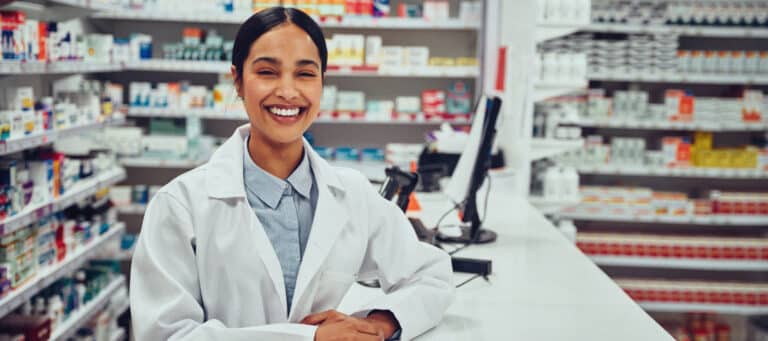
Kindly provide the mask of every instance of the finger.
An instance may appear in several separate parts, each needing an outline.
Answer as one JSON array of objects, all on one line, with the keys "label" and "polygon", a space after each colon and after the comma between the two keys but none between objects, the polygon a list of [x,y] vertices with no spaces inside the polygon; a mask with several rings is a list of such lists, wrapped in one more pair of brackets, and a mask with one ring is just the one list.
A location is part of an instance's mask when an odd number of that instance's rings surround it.
[{"label": "finger", "polygon": [[354,325],[356,330],[361,333],[369,335],[380,336],[380,330],[373,324],[367,321],[360,319],[356,319]]},{"label": "finger", "polygon": [[325,321],[328,317],[328,316],[332,311],[333,310],[330,310],[326,311],[314,314],[311,314],[305,317],[301,322],[302,324],[315,325],[319,324]]}]

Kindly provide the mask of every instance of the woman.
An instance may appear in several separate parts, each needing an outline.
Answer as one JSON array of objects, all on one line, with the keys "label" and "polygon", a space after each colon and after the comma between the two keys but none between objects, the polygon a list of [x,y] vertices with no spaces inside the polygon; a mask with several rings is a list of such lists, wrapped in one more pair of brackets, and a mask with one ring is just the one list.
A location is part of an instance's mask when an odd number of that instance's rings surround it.
[{"label": "woman", "polygon": [[[302,11],[277,7],[256,13],[240,27],[234,44],[232,70],[238,95],[243,101],[251,123],[241,127],[215,152],[208,163],[171,181],[153,198],[147,210],[133,260],[131,276],[131,309],[136,340],[357,340],[410,339],[437,325],[453,296],[450,258],[438,249],[418,241],[405,217],[396,206],[380,197],[364,176],[353,170],[332,167],[312,150],[301,136],[317,117],[327,61],[325,41],[318,25]],[[387,295],[361,307],[358,312],[348,316],[334,310],[356,279],[377,277]]]}]

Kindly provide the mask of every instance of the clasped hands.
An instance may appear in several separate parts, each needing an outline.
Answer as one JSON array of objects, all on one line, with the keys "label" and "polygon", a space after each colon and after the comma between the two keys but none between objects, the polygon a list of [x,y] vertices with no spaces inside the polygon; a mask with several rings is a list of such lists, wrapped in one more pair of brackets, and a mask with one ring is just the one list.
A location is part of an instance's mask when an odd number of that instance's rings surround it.
[{"label": "clasped hands", "polygon": [[382,341],[392,336],[395,331],[399,328],[397,321],[392,313],[388,311],[373,311],[365,318],[358,318],[347,315],[334,310],[328,310],[323,312],[307,316],[300,322],[303,324],[314,325],[318,326],[315,336],[315,341],[339,341],[343,340],[376,341]]}]

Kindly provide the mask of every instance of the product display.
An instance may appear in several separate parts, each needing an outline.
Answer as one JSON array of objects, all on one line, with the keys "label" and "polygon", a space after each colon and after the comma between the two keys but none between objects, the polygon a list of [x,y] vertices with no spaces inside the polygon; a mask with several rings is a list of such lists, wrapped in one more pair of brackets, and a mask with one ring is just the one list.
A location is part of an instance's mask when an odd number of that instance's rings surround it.
[{"label": "product display", "polygon": [[235,104],[235,90],[232,82],[219,83],[211,89],[204,86],[192,85],[187,81],[167,83],[158,83],[153,87],[151,83],[145,82],[132,82],[129,86],[129,102],[132,109],[141,108],[150,108],[175,110],[196,109],[207,109],[220,110],[223,116],[225,110],[240,107],[241,109],[241,104]]},{"label": "product display", "polygon": [[385,152],[383,149],[375,148],[361,148],[361,149],[343,146],[333,147],[314,146],[314,150],[323,158],[330,161],[334,160],[339,161],[353,161],[376,162],[385,162]]},{"label": "product display", "polygon": [[545,160],[534,163],[532,168],[531,195],[541,196],[546,199],[561,201],[579,201],[579,176],[575,168],[571,167],[554,165],[551,161]]},{"label": "product display", "polygon": [[[15,312],[0,319],[0,335],[10,339],[16,340],[17,335],[24,335],[24,340],[48,340],[64,322],[70,319],[91,302],[119,276],[119,264],[107,261],[91,261],[89,265],[74,272],[72,276],[61,278],[46,288],[40,291]],[[95,328],[89,330],[99,336],[91,334],[89,340],[107,340],[107,336],[111,334],[111,329],[110,321],[115,319],[111,312],[105,311],[95,318],[95,324],[90,324]],[[85,328],[77,334],[86,334]]]},{"label": "product display", "polygon": [[471,119],[469,112],[470,108],[471,97],[465,82],[455,82],[448,91],[435,89],[423,91],[421,97],[409,96],[397,96],[394,101],[388,100],[366,100],[366,93],[358,91],[343,91],[332,85],[324,86],[318,119],[345,120],[362,120],[375,122],[398,121],[418,122],[429,121],[467,121]]},{"label": "product display", "polygon": [[[167,59],[184,60],[209,61],[232,61],[232,55],[233,41],[226,41],[214,30],[210,30],[206,31],[202,29],[194,27],[188,27],[183,30],[182,42],[178,43],[166,44],[162,45],[163,58]],[[141,59],[150,59],[151,56],[144,58],[143,55]]]},{"label": "product display", "polygon": [[640,1],[618,0],[592,0],[592,21],[600,23],[620,23],[658,25],[734,26],[757,27],[768,26],[768,6],[765,2],[756,0],[710,1],[697,2],[676,0],[668,1]]},{"label": "product display", "polygon": [[623,234],[614,234],[582,232],[577,235],[577,246],[586,254],[590,255],[641,258],[651,259],[668,258],[678,258],[704,260],[746,260],[758,262],[768,260],[768,240],[755,238],[693,237],[681,235]]},{"label": "product display", "polygon": [[55,97],[44,97],[36,100],[32,87],[6,88],[0,103],[6,103],[0,113],[0,140],[10,140],[49,131],[62,130],[104,121],[111,117],[116,107],[121,107],[123,91],[120,85],[107,82],[103,85],[97,81],[88,81],[80,84],[80,88],[76,91],[61,91]]},{"label": "product display", "polygon": [[580,194],[582,199],[581,204],[567,208],[563,212],[596,215],[641,217],[690,217],[716,215],[743,216],[768,216],[768,193],[759,192],[753,193],[748,193],[717,191],[710,191],[706,197],[700,198],[693,198],[682,192],[662,192],[643,187],[580,186]]},{"label": "product display", "polygon": [[732,340],[732,327],[723,316],[719,316],[713,313],[705,313],[694,312],[686,314],[684,321],[667,323],[661,322],[665,328],[673,337],[677,341],[691,341],[704,340],[727,341]]},{"label": "product display", "polygon": [[674,302],[719,305],[728,305],[748,307],[763,307],[768,306],[768,286],[761,284],[756,284],[732,282],[706,282],[684,281],[642,280],[616,279],[617,284],[623,288],[631,298],[641,303],[661,302],[668,303]]},{"label": "product display", "polygon": [[115,206],[140,205],[146,205],[155,195],[159,191],[162,186],[152,185],[154,186],[142,185],[135,185],[133,186],[115,186],[110,189],[110,199]]},{"label": "product display", "polygon": [[539,24],[549,23],[554,24],[566,23],[573,24],[581,24],[590,22],[590,0],[537,0],[538,17],[537,20]]}]

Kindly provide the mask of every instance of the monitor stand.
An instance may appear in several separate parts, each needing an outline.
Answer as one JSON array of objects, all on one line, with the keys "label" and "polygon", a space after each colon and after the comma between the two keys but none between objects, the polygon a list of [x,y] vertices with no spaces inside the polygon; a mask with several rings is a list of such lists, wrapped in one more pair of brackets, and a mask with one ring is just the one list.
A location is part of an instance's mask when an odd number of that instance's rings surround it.
[{"label": "monitor stand", "polygon": [[494,242],[497,238],[497,234],[491,230],[483,229],[478,230],[478,235],[473,239],[470,234],[471,234],[471,228],[467,227],[462,227],[461,230],[462,232],[461,236],[447,236],[439,232],[436,238],[438,241],[448,243],[460,243],[467,244],[471,243],[478,244],[484,244]]}]

